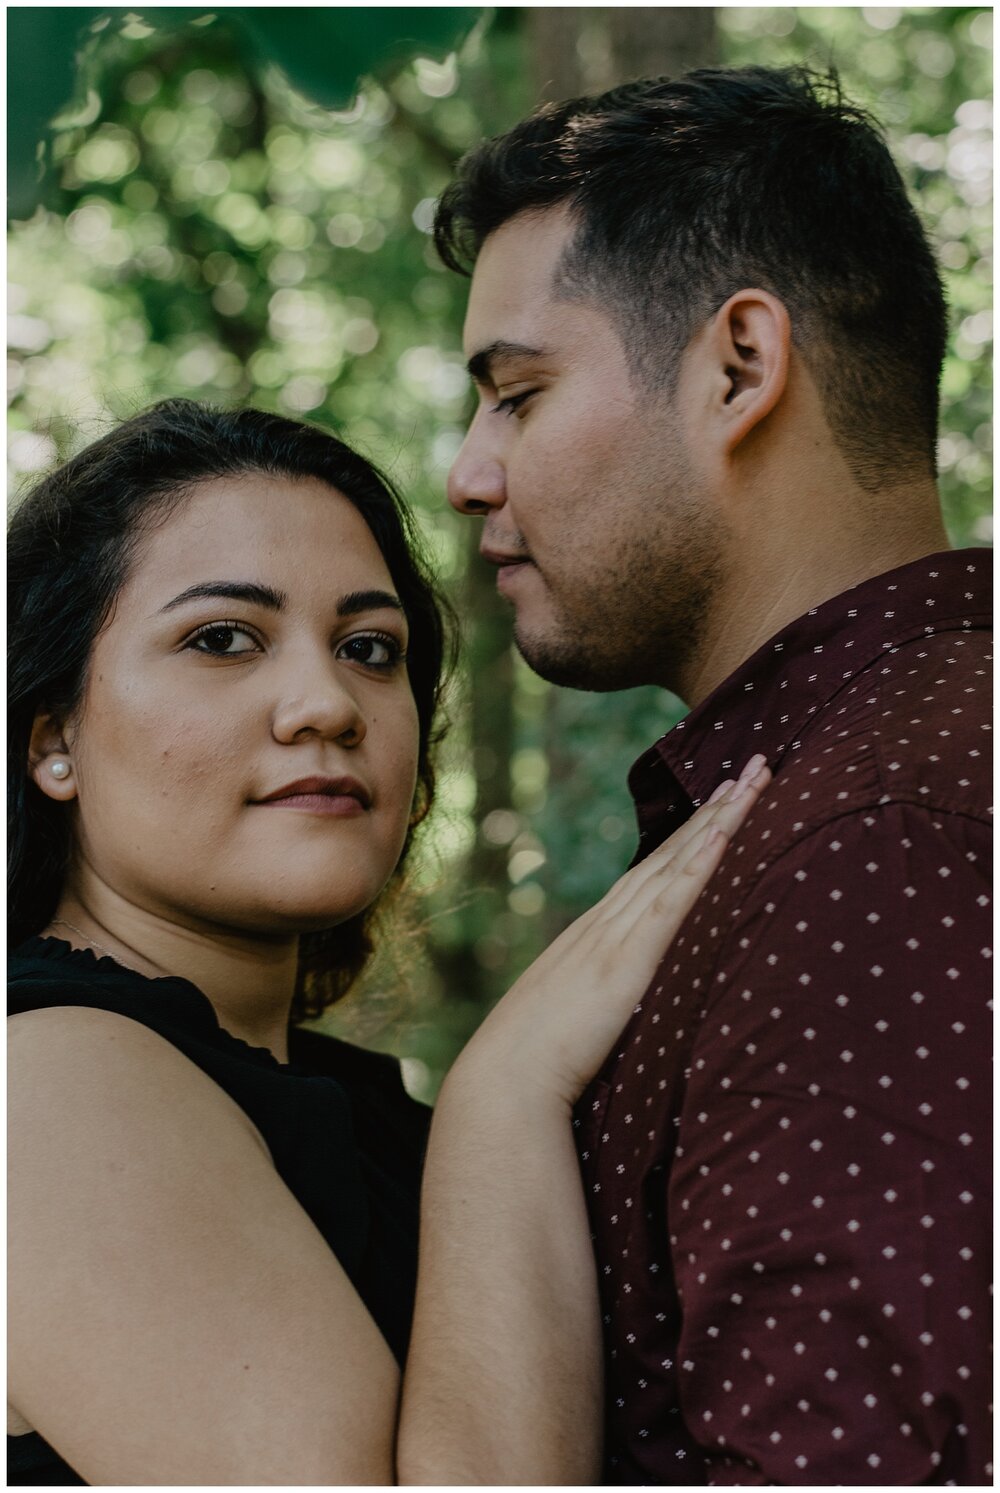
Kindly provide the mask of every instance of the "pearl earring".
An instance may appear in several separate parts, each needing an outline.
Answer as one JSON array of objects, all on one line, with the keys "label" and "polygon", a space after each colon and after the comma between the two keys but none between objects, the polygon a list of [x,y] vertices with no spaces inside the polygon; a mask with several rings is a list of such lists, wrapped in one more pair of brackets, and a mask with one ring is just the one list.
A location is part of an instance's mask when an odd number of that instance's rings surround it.
[{"label": "pearl earring", "polygon": [[57,759],[50,764],[50,771],[53,777],[62,780],[68,777],[71,771],[70,764],[63,760]]}]

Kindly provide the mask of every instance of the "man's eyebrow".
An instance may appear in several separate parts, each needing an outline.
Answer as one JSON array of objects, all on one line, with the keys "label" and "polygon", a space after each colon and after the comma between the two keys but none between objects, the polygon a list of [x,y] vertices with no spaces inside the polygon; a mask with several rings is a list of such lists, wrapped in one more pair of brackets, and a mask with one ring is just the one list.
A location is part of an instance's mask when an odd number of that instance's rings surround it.
[{"label": "man's eyebrow", "polygon": [[162,607],[160,612],[166,612],[192,601],[202,599],[224,599],[240,601],[280,612],[287,606],[287,598],[285,594],[267,586],[252,582],[237,582],[220,580],[197,583],[185,589]]},{"label": "man's eyebrow", "polygon": [[541,349],[518,343],[501,340],[496,340],[473,354],[468,360],[467,369],[473,380],[478,384],[492,383],[496,364],[508,360],[537,358],[543,355]]},{"label": "man's eyebrow", "polygon": [[379,590],[371,590],[351,593],[340,598],[337,604],[337,615],[343,617],[352,616],[365,611],[387,608],[403,612],[403,606],[396,595]]}]

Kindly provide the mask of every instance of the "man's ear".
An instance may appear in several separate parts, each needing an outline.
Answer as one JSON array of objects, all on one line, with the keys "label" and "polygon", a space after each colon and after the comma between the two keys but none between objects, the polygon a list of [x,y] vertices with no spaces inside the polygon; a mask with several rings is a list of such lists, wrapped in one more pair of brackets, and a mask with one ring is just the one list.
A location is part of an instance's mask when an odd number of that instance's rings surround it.
[{"label": "man's ear", "polygon": [[748,289],[736,293],[723,304],[707,327],[707,350],[714,370],[713,400],[726,454],[731,455],[742,441],[774,410],[785,391],[788,378],[791,344],[791,329],[788,311],[778,298],[764,290]]},{"label": "man's ear", "polygon": [[63,723],[46,711],[38,711],[34,719],[29,747],[28,766],[30,776],[41,791],[50,798],[60,802],[68,802],[77,797],[76,776],[72,756],[66,742]]}]

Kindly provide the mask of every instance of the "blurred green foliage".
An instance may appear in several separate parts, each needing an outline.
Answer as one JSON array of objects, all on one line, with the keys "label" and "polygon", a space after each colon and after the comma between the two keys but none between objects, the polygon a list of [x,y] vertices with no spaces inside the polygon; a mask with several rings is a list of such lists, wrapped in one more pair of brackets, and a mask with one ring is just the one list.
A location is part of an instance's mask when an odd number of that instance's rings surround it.
[{"label": "blurred green foliage", "polygon": [[[251,64],[232,12],[115,11],[89,46],[84,94],[53,136],[45,205],[11,229],[10,463],[13,494],[117,421],[154,400],[178,393],[215,402],[246,401],[329,425],[386,469],[414,502],[437,567],[465,617],[465,669],[452,694],[453,727],[442,762],[440,805],[427,828],[407,900],[389,913],[380,956],[362,989],[334,1019],[353,1037],[409,1054],[415,1089],[430,1094],[459,1044],[540,945],[604,890],[631,857],[635,831],[624,777],[633,758],[680,717],[680,702],[653,689],[602,697],[561,691],[555,729],[552,691],[512,654],[506,622],[482,602],[491,585],[473,560],[472,530],[445,506],[444,481],[471,406],[459,343],[466,284],[441,270],[427,238],[434,201],[464,149],[523,115],[534,104],[526,11],[483,12],[455,53],[420,56],[367,82],[343,108],[292,86],[295,67]],[[848,92],[881,117],[945,266],[953,317],[939,454],[948,527],[956,544],[990,542],[990,11],[965,8],[729,8],[717,10],[717,50],[724,62],[837,64]],[[300,13],[362,28],[384,12],[335,8]],[[343,49],[350,70],[361,53]]]},{"label": "blurred green foliage", "polygon": [[[82,122],[101,108],[107,54],[104,33],[118,21],[135,37],[146,31],[168,32],[216,22],[216,13],[192,7],[108,11],[105,7],[11,7],[7,20],[8,51],[17,61],[8,78],[8,202],[11,217],[26,218],[46,195],[52,133],[68,122]],[[410,57],[416,50],[437,57],[447,52],[470,27],[478,12],[464,7],[377,7],[362,11],[349,7],[273,7],[231,8],[224,20],[235,59],[251,72],[278,67],[292,86],[326,108],[341,109],[353,102],[361,76],[382,71],[401,56]]]},{"label": "blurred green foliage", "polygon": [[745,63],[837,65],[850,97],[871,109],[884,125],[897,162],[906,177],[942,264],[952,315],[952,341],[942,384],[943,406],[939,454],[942,500],[954,544],[989,542],[992,486],[991,439],[992,244],[992,12],[974,8],[812,7],[752,10],[729,7],[717,11],[727,62]]}]

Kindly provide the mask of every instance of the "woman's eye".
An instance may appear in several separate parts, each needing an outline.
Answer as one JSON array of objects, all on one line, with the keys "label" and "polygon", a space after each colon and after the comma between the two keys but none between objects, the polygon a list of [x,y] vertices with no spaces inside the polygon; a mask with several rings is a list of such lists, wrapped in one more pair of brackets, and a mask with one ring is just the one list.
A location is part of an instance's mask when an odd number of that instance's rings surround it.
[{"label": "woman's eye", "polygon": [[346,640],[338,649],[338,657],[345,657],[350,661],[378,670],[389,671],[401,663],[405,656],[400,643],[395,639],[387,635],[373,634],[358,634]]},{"label": "woman's eye", "polygon": [[259,651],[259,645],[255,637],[245,629],[234,623],[219,623],[209,625],[199,630],[186,645],[192,649],[217,656],[232,656]]}]

